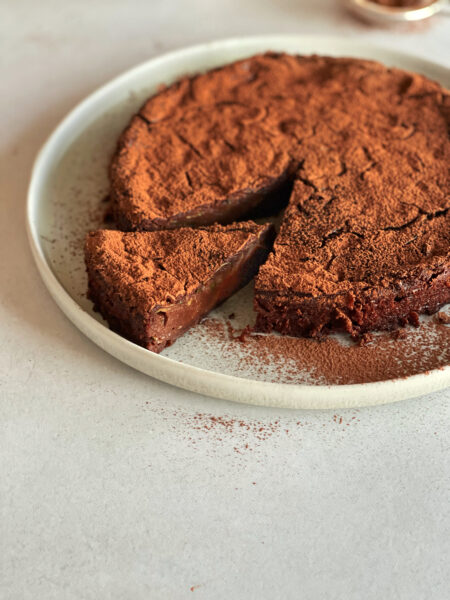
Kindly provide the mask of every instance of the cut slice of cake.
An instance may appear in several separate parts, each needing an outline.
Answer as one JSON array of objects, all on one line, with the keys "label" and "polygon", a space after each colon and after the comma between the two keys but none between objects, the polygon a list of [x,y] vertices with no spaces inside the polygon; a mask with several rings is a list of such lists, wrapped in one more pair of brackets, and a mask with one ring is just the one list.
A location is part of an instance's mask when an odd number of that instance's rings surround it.
[{"label": "cut slice of cake", "polygon": [[275,235],[273,225],[258,225],[250,221],[226,226],[214,226],[196,229],[184,228],[166,231],[125,233],[111,230],[99,230],[88,234],[85,245],[85,255],[89,284],[89,297],[114,331],[151,350],[159,352],[170,344],[215,307],[251,280],[267,257]]},{"label": "cut slice of cake", "polygon": [[[392,329],[408,322],[417,324],[419,313],[432,313],[450,301],[450,214],[446,193],[427,194],[427,202],[409,203],[405,192],[380,196],[376,204],[371,194],[364,193],[364,182],[353,177],[343,178],[339,189],[316,189],[300,180],[296,182],[273,253],[261,269],[255,283],[255,308],[258,314],[256,329],[263,332],[275,331],[294,336],[306,335],[317,336],[336,329],[346,331],[355,337],[370,330]],[[437,188],[442,183],[437,177]]]}]

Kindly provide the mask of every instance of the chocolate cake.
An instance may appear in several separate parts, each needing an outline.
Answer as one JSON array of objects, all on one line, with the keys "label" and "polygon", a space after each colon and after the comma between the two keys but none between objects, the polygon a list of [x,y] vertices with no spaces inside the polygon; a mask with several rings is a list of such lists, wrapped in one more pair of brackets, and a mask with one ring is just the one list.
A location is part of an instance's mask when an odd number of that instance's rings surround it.
[{"label": "chocolate cake", "polygon": [[274,235],[272,225],[257,225],[251,221],[225,227],[217,225],[207,228],[192,229],[184,228],[173,231],[143,232],[123,232],[108,230],[95,231],[88,234],[85,246],[85,255],[89,284],[89,296],[112,329],[146,348],[158,352],[171,343],[217,305],[251,280],[260,265],[267,257]]},{"label": "chocolate cake", "polygon": [[288,204],[273,254],[256,279],[257,328],[263,331],[275,330],[294,335],[318,335],[337,327],[356,335],[372,329],[391,328],[408,320],[416,322],[418,313],[432,312],[450,300],[449,273],[449,144],[450,96],[440,85],[422,76],[366,60],[269,53],[243,60],[195,77],[187,77],[149,98],[122,135],[110,168],[112,213],[121,230],[152,230],[223,223],[260,214],[276,213]]}]

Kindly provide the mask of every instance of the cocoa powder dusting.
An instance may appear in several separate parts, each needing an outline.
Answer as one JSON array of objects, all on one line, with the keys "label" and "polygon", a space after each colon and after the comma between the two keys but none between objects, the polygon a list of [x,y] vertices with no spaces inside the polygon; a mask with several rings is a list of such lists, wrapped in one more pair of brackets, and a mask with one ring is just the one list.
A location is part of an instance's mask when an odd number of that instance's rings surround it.
[{"label": "cocoa powder dusting", "polygon": [[[244,417],[239,417],[234,414],[225,414],[217,415],[205,412],[191,412],[187,409],[168,410],[166,405],[159,405],[146,400],[145,405],[151,410],[157,413],[167,424],[168,429],[180,436],[180,425],[185,440],[191,447],[203,452],[206,448],[214,453],[214,447],[230,448],[237,465],[247,453],[253,453],[255,463],[266,461],[264,446],[269,442],[273,448],[283,438],[295,436],[300,428],[313,429],[319,434],[330,428],[341,432],[348,431],[348,427],[353,426],[357,427],[361,421],[359,417],[359,409],[346,410],[342,414],[322,413],[323,419],[320,423],[310,419],[306,415],[301,420],[291,412],[277,418],[265,418],[259,419]],[[256,486],[259,482],[254,480],[253,475],[248,484]],[[206,442],[207,446],[202,445]]]},{"label": "cocoa powder dusting", "polygon": [[446,127],[449,95],[441,86],[420,75],[386,67],[371,60],[293,55],[268,52],[198,75],[181,79],[149,99],[133,118],[121,137],[110,170],[112,207],[120,228],[155,229],[211,222],[211,210],[215,210],[214,221],[229,222],[229,202],[245,199],[296,175],[310,188],[333,189],[336,196],[351,197],[356,188],[359,198],[369,196],[368,206],[389,205],[398,194],[405,200],[395,211],[399,224],[417,214],[417,205],[426,210],[442,196],[444,178],[447,173],[448,137]]},{"label": "cocoa powder dusting", "polygon": [[[312,384],[354,384],[381,381],[406,377],[446,366],[450,363],[450,328],[441,322],[429,321],[421,324],[420,329],[409,327],[394,333],[388,332],[367,336],[362,344],[353,342],[344,344],[336,337],[331,336],[323,339],[297,338],[272,334],[267,335],[245,332],[243,339],[239,331],[234,329],[230,323],[208,318],[203,324],[208,335],[228,337],[227,343],[223,348],[224,355],[237,352],[244,346],[246,351],[242,360],[255,374],[255,378],[270,364],[275,370],[273,380],[277,382],[277,374],[284,374],[283,380],[295,382],[297,373],[306,372],[312,374]],[[286,369],[289,373],[286,379]]]}]

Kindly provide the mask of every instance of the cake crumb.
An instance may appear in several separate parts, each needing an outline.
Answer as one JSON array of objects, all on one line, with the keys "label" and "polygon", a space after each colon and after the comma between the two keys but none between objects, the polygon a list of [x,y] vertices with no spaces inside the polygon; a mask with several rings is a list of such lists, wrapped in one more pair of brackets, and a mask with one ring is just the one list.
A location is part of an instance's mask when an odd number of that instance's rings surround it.
[{"label": "cake crumb", "polygon": [[441,311],[437,313],[435,317],[435,321],[438,323],[445,324],[450,324],[450,314],[448,314],[442,311]]},{"label": "cake crumb", "polygon": [[373,334],[366,332],[368,333],[365,333],[359,338],[358,343],[359,346],[365,346],[373,342],[374,338]]}]

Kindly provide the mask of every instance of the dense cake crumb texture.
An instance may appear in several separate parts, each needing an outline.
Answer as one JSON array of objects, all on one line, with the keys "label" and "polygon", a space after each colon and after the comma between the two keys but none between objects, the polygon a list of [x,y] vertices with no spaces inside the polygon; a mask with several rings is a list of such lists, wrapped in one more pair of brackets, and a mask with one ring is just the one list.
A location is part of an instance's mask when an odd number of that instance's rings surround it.
[{"label": "dense cake crumb texture", "polygon": [[196,77],[183,79],[148,100],[123,134],[111,166],[111,192],[113,211],[120,225],[132,229],[155,229],[208,219],[208,210],[215,209],[217,222],[226,217],[228,205],[296,173],[311,186],[359,195],[364,206],[376,202],[383,219],[390,227],[404,224],[418,213],[419,208],[428,212],[443,204],[443,180],[448,174],[448,146],[447,129],[449,105],[448,94],[437,84],[419,75],[385,67],[373,61],[341,58],[303,57],[269,53],[232,64]]}]

